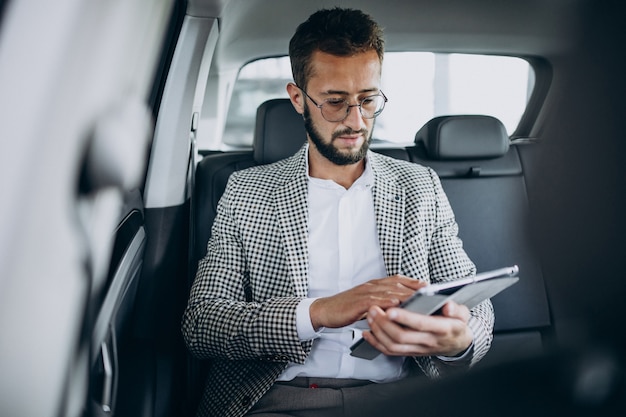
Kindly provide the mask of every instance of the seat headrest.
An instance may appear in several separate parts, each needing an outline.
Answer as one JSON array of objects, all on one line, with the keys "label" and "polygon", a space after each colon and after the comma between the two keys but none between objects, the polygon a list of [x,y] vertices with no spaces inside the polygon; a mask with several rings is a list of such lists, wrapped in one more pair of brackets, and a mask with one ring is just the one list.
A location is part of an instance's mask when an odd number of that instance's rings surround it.
[{"label": "seat headrest", "polygon": [[483,159],[500,157],[508,152],[510,142],[505,128],[499,120],[491,116],[479,115],[454,115],[436,117],[427,122],[417,133],[415,137],[415,144],[423,143],[429,158],[436,160],[475,159]]},{"label": "seat headrest", "polygon": [[299,150],[306,141],[306,133],[302,115],[298,114],[289,99],[272,99],[261,104],[257,110],[256,123],[253,141],[253,151],[254,159],[257,164],[269,164],[291,156]]}]

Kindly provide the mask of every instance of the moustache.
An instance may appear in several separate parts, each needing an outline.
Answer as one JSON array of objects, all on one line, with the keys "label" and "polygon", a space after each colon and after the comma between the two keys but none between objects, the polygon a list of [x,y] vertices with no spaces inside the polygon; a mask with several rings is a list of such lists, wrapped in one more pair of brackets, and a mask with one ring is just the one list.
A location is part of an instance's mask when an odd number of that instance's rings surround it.
[{"label": "moustache", "polygon": [[348,128],[349,129],[345,129],[338,131],[334,132],[331,136],[331,139],[334,140],[340,136],[351,135],[359,134],[363,135],[367,140],[368,136],[368,130],[366,129],[355,130]]}]

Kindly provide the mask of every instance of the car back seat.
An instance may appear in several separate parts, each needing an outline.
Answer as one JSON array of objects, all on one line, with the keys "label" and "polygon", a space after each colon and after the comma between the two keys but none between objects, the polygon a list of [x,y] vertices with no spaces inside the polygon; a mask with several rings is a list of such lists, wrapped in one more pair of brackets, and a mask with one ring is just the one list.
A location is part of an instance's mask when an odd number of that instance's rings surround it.
[{"label": "car back seat", "polygon": [[438,116],[424,125],[416,134],[414,147],[407,148],[411,161],[433,168],[439,176],[455,214],[464,248],[476,265],[479,272],[515,264],[520,267],[520,282],[492,299],[495,311],[494,344],[481,365],[494,364],[521,356],[540,352],[551,323],[548,301],[540,263],[532,245],[530,233],[529,203],[527,195],[524,174],[517,147],[512,145],[501,122],[493,117],[478,115]]}]

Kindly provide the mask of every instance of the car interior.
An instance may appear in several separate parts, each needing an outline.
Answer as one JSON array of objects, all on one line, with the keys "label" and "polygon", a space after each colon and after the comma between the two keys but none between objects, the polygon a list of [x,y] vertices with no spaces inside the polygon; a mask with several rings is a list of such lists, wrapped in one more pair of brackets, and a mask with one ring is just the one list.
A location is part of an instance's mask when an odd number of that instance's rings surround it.
[{"label": "car interior", "polygon": [[[404,117],[411,133],[395,136],[387,129],[374,130],[372,151],[434,169],[453,208],[464,248],[480,272],[518,264],[520,282],[492,299],[496,318],[491,352],[466,375],[399,392],[396,402],[372,408],[372,416],[384,415],[392,404],[398,416],[424,412],[411,401],[417,394],[429,399],[421,404],[432,415],[619,415],[626,411],[625,342],[619,319],[626,288],[622,263],[624,248],[623,100],[626,95],[623,19],[626,9],[620,0],[544,0],[517,2],[482,0],[320,0],[313,2],[279,0],[116,0],[101,2],[66,0],[44,4],[23,0],[0,1],[0,164],[3,202],[0,217],[0,416],[194,416],[211,362],[190,356],[179,328],[198,262],[205,254],[218,203],[231,173],[291,157],[307,141],[303,121],[284,93],[284,78],[272,75],[276,64],[254,82],[246,65],[287,56],[288,42],[297,25],[318,9],[337,6],[363,9],[384,27],[386,54],[421,53],[520,58],[529,68],[520,112],[512,123],[493,112],[458,112],[449,107],[433,114]],[[424,76],[398,54],[405,69],[402,84]],[[491,100],[486,92],[464,98],[473,103]],[[476,396],[482,396],[483,407],[468,407]],[[410,110],[419,107],[410,100],[401,105]],[[459,401],[449,401],[449,392],[459,393]]]}]

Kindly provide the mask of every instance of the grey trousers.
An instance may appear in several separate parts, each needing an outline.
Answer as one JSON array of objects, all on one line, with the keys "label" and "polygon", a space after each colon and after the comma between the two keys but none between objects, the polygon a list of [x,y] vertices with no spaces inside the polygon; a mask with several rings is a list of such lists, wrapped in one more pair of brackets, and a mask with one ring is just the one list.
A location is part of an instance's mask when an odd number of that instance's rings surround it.
[{"label": "grey trousers", "polygon": [[277,382],[272,387],[254,406],[246,416],[263,417],[354,417],[366,415],[373,405],[390,399],[397,387],[397,382],[381,384],[360,380],[298,377],[291,381]]}]

